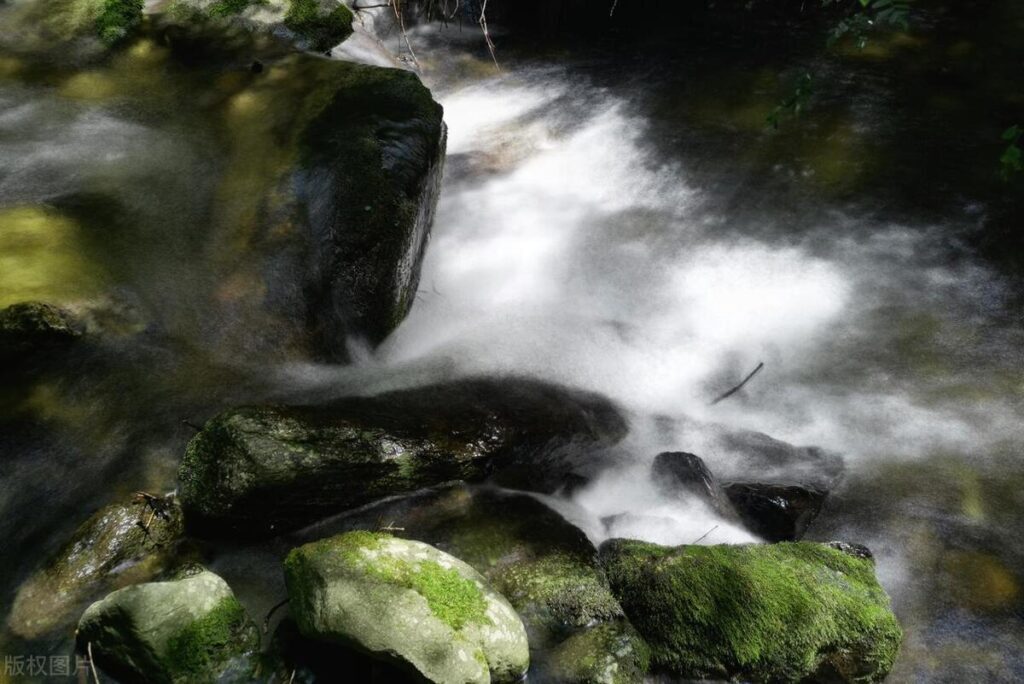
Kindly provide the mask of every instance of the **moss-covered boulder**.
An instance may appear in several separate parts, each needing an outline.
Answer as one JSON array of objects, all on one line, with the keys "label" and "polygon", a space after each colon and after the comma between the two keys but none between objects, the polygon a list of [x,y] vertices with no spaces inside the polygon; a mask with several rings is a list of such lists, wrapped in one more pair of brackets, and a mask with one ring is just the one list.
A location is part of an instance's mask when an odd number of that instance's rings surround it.
[{"label": "moss-covered boulder", "polygon": [[353,13],[341,0],[172,0],[162,8],[173,18],[180,21],[204,23],[221,23],[242,27],[249,30],[286,36],[302,48],[323,52],[344,41],[353,31]]},{"label": "moss-covered boulder", "polygon": [[649,667],[649,648],[627,621],[622,620],[594,626],[573,635],[557,646],[548,657],[546,680],[565,684],[639,684],[643,682]]},{"label": "moss-covered boulder", "polygon": [[79,527],[71,538],[44,566],[21,585],[15,597],[8,619],[8,625],[12,632],[26,638],[40,637],[72,622],[83,604],[116,587],[149,580],[173,569],[182,545],[183,522],[180,508],[172,498],[147,499],[140,497],[130,502],[113,504],[100,510]]},{"label": "moss-covered boulder", "polygon": [[597,561],[597,550],[581,530],[533,496],[489,487],[457,483],[368,506],[310,530],[309,535],[323,534],[323,529],[368,529],[385,520],[396,536],[426,542],[465,561],[483,575],[496,590],[506,597],[523,619],[533,648],[552,646],[581,628],[622,618],[622,612]]},{"label": "moss-covered boulder", "polygon": [[317,406],[244,408],[231,410],[211,420],[189,444],[179,472],[179,493],[190,524],[198,531],[254,535],[285,531],[325,516],[359,506],[380,498],[453,480],[481,480],[500,468],[530,465],[538,474],[537,485],[553,478],[598,447],[617,441],[625,434],[625,422],[611,403],[599,396],[525,380],[468,380],[384,394],[373,397],[343,399]]},{"label": "moss-covered boulder", "polygon": [[892,668],[903,635],[884,591],[877,583],[872,562],[824,545],[804,542],[761,545],[664,547],[638,541],[612,540],[601,546],[600,555],[613,589],[630,620],[651,647],[652,664],[682,678],[736,679],[759,682],[821,681],[868,682],[881,681]]},{"label": "moss-covered boulder", "polygon": [[83,331],[81,324],[70,312],[49,304],[38,302],[25,302],[12,305],[0,310],[0,363],[11,363],[17,361],[24,361],[37,356],[61,352],[82,335]]},{"label": "moss-covered boulder", "polygon": [[228,681],[251,681],[255,665],[254,657],[259,647],[259,631],[224,580],[209,571],[198,571],[171,581],[140,584],[118,590],[90,606],[80,620],[76,637],[78,649],[84,653],[91,651],[96,663],[108,673],[124,682],[151,682],[170,683]]},{"label": "moss-covered boulder", "polygon": [[471,566],[429,545],[371,532],[353,532],[301,546],[290,553],[285,562],[285,574],[290,602],[289,609],[302,634],[311,639],[348,645],[413,670],[432,683],[509,682],[520,680],[529,667],[529,653],[526,632],[515,610]]}]

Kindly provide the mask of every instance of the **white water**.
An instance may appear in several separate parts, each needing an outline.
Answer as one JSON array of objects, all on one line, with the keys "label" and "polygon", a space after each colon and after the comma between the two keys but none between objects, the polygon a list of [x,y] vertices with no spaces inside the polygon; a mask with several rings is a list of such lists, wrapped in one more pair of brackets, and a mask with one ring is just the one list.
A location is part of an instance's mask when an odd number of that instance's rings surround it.
[{"label": "white water", "polygon": [[[617,401],[633,415],[633,431],[625,448],[631,459],[574,497],[577,510],[558,504],[598,541],[606,536],[632,536],[663,543],[689,543],[717,525],[705,543],[747,541],[750,535],[719,520],[698,502],[682,503],[661,498],[648,478],[650,460],[662,449],[691,450],[703,456],[713,468],[728,466],[729,456],[699,435],[653,430],[651,416],[683,417],[762,431],[797,444],[816,444],[844,453],[849,467],[872,458],[916,458],[940,450],[975,448],[1012,434],[1019,418],[1013,409],[994,400],[967,405],[920,400],[919,394],[932,387],[900,376],[900,364],[874,358],[892,344],[888,309],[901,307],[943,319],[940,325],[964,323],[964,316],[981,316],[999,286],[983,270],[929,262],[929,230],[867,224],[839,213],[804,240],[771,240],[730,230],[729,215],[709,205],[712,199],[689,182],[685,158],[665,163],[643,144],[647,125],[616,97],[569,82],[562,72],[549,70],[500,76],[448,90],[436,83],[450,129],[449,170],[415,307],[401,328],[366,362],[373,366],[441,365],[447,374],[517,373],[597,391]],[[767,365],[742,393],[713,407],[709,400],[737,383],[761,360]],[[605,530],[596,520],[625,512],[631,514]],[[838,381],[829,380],[834,365],[843,369]]]}]

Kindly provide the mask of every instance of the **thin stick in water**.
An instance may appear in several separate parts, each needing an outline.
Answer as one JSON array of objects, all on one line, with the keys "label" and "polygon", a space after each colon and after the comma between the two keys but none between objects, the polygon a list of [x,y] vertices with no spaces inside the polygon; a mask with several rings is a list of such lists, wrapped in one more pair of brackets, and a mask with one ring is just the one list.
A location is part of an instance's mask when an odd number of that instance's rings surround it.
[{"label": "thin stick in water", "polygon": [[718,529],[719,525],[714,525],[710,530],[693,542],[691,545],[695,545],[706,538],[717,529]]}]

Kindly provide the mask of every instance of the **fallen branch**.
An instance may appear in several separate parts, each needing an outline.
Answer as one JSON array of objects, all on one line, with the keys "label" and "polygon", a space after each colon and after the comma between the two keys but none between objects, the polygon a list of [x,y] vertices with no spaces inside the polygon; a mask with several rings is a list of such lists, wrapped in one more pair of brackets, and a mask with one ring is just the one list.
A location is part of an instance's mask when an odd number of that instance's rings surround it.
[{"label": "fallen branch", "polygon": [[89,664],[92,676],[95,684],[100,684],[100,682],[96,668],[93,660],[92,647],[91,640],[87,645],[87,652]]},{"label": "fallen branch", "polygon": [[263,624],[263,633],[267,634],[269,630],[269,624],[275,612],[289,602],[288,597],[273,606],[269,611],[265,617]]},{"label": "fallen branch", "polygon": [[488,0],[483,0],[481,8],[481,13],[478,22],[481,27],[485,41],[495,65],[500,72],[501,68],[496,57],[495,46],[490,36],[486,16],[486,12]]},{"label": "fallen branch", "polygon": [[714,405],[730,397],[739,391],[751,380],[757,375],[764,366],[764,362],[759,362],[756,368],[737,385],[728,391],[719,396],[710,403],[710,405]]}]

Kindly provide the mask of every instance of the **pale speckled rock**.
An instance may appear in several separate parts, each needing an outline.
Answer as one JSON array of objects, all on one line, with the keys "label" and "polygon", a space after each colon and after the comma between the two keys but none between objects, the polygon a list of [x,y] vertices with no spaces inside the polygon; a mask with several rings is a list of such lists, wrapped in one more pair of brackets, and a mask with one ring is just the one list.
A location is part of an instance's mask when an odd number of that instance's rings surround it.
[{"label": "pale speckled rock", "polygon": [[298,547],[289,554],[284,565],[291,612],[301,632],[308,638],[354,646],[384,660],[413,669],[429,681],[441,683],[509,682],[519,680],[529,668],[529,650],[525,628],[512,606],[469,565],[426,544],[368,532],[352,532]]},{"label": "pale speckled rock", "polygon": [[172,581],[147,583],[124,588],[91,605],[82,616],[77,630],[77,646],[82,653],[90,650],[99,666],[122,682],[178,682],[246,681],[253,670],[252,658],[259,646],[258,630],[223,579],[207,570]]}]

